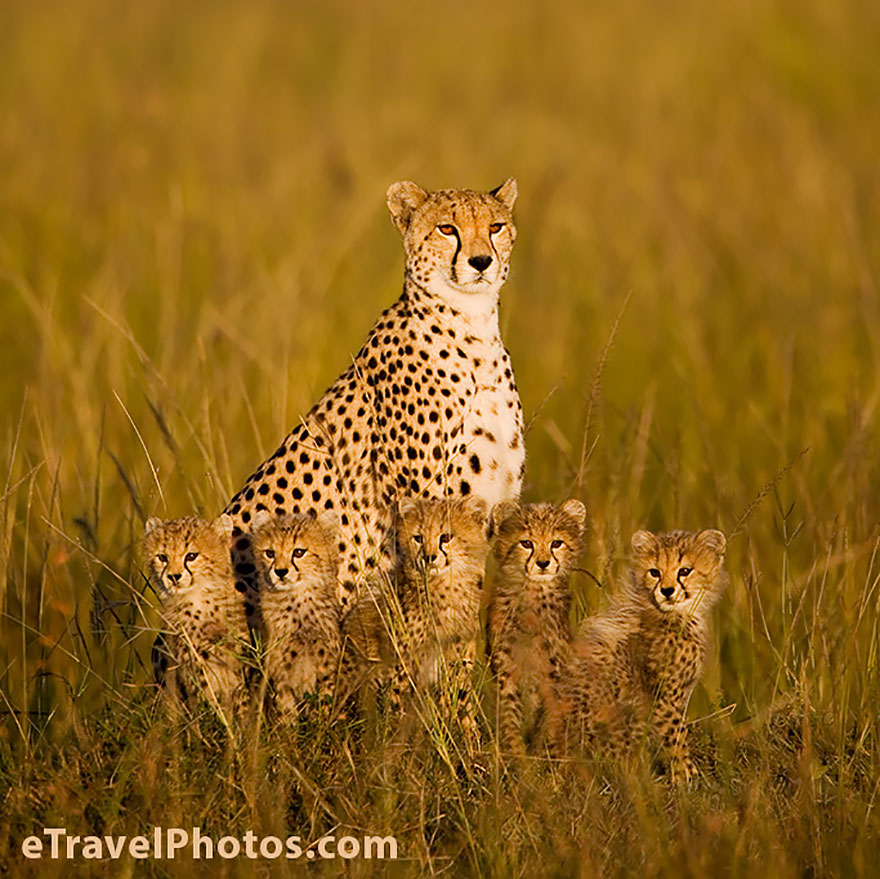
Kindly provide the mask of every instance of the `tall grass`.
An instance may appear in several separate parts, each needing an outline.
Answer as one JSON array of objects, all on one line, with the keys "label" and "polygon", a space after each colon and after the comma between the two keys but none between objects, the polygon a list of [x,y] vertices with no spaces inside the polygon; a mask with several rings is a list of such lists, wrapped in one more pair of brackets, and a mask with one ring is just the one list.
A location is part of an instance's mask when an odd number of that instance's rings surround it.
[{"label": "tall grass", "polygon": [[[880,8],[847,0],[588,4],[399,4],[233,2],[10,3],[0,30],[0,610],[0,828],[11,869],[24,871],[20,839],[46,825],[83,833],[135,833],[153,824],[317,837],[335,827],[396,835],[405,859],[389,872],[503,875],[873,875],[880,852],[878,728],[880,583],[880,346],[880,176],[877,172]],[[577,491],[589,507],[588,546],[575,588],[579,615],[600,606],[623,573],[629,536],[636,527],[720,527],[730,534],[730,590],[717,610],[714,657],[689,711],[703,783],[676,793],[639,766],[627,770],[537,759],[513,774],[490,739],[480,759],[462,762],[435,726],[424,744],[401,749],[377,717],[360,726],[253,731],[246,749],[232,756],[208,719],[183,731],[164,720],[147,685],[153,611],[134,552],[146,515],[214,514],[340,370],[401,284],[402,254],[382,201],[388,183],[409,176],[426,186],[495,186],[512,173],[520,178],[519,237],[501,316],[530,426],[525,498],[561,499]],[[42,874],[70,872],[70,865],[41,862]],[[350,861],[353,875],[377,869],[374,862]],[[176,875],[173,863],[155,862],[154,875]]]}]

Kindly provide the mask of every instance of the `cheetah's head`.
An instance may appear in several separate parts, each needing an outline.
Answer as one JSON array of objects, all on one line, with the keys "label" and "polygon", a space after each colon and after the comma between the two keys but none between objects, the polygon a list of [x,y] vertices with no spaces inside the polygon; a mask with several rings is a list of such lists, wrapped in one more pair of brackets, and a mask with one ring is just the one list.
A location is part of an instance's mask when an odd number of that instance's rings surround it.
[{"label": "cheetah's head", "polygon": [[487,511],[485,502],[480,498],[469,496],[464,498],[446,499],[421,499],[405,498],[399,501],[396,528],[398,563],[407,578],[416,580],[446,573],[456,576],[473,568],[484,569],[489,549],[487,534]]},{"label": "cheetah's head", "polygon": [[167,520],[151,518],[147,521],[142,546],[142,556],[149,580],[162,600],[195,587],[231,584],[233,576],[230,553],[232,519],[225,514],[213,521],[190,517]]},{"label": "cheetah's head", "polygon": [[493,302],[508,273],[510,256],[516,235],[512,212],[517,193],[517,182],[511,177],[503,185],[487,193],[460,189],[427,192],[410,180],[392,184],[387,193],[387,202],[393,221],[402,233],[407,261],[407,272],[416,283],[433,295],[462,308],[469,308],[468,297],[489,293]]},{"label": "cheetah's head", "polygon": [[696,533],[677,531],[656,534],[640,529],[632,536],[634,587],[642,594],[647,594],[652,604],[662,612],[694,615],[707,610],[718,600],[724,584],[722,569],[726,546],[726,537],[719,530],[706,530]]},{"label": "cheetah's head", "polygon": [[338,566],[338,539],[335,523],[325,516],[316,518],[307,514],[280,517],[261,510],[254,518],[252,534],[253,553],[258,575],[260,588],[273,592],[317,587],[335,589]]},{"label": "cheetah's head", "polygon": [[539,581],[549,581],[568,574],[574,565],[580,552],[587,511],[581,501],[571,499],[559,506],[543,503],[524,505],[511,501],[503,501],[494,508],[492,514],[496,558],[502,567],[514,567],[528,578]]}]

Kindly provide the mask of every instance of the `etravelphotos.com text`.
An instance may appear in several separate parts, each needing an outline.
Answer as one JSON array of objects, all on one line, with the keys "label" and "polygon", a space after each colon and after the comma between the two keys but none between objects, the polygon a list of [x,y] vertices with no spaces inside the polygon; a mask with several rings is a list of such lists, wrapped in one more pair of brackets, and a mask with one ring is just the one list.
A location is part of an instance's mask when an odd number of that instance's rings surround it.
[{"label": "etravelphotos.com text", "polygon": [[41,834],[28,836],[21,842],[21,852],[26,859],[64,859],[115,860],[126,857],[140,860],[238,858],[273,860],[283,858],[291,860],[306,859],[361,858],[382,860],[397,858],[397,840],[388,836],[324,836],[311,843],[304,843],[301,836],[260,836],[249,830],[240,837],[228,835],[216,839],[201,832],[200,828],[164,828],[156,826],[151,835],[119,836],[72,835],[64,828],[42,828]]}]

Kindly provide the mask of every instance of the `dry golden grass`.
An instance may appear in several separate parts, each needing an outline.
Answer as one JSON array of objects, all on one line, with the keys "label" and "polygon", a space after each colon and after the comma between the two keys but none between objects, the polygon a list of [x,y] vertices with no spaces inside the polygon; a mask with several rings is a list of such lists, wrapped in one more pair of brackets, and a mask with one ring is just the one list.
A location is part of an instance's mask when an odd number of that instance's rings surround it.
[{"label": "dry golden grass", "polygon": [[[880,584],[880,299],[879,6],[847,0],[580,4],[277,2],[5,3],[0,38],[0,610],[0,828],[13,872],[27,869],[17,853],[22,837],[45,825],[108,834],[190,822],[208,831],[317,835],[336,827],[397,835],[404,859],[389,874],[859,876],[875,875],[880,852],[878,723]],[[482,759],[461,765],[436,724],[426,744],[401,754],[380,724],[302,731],[293,742],[268,729],[235,759],[208,719],[197,729],[168,728],[146,692],[152,611],[132,552],[146,515],[214,514],[339,371],[401,285],[402,253],[382,203],[388,183],[409,176],[428,186],[495,186],[512,173],[520,178],[519,239],[501,321],[529,418],[527,499],[582,496],[591,516],[584,566],[607,588],[620,576],[634,528],[720,527],[730,534],[730,590],[716,612],[716,653],[690,708],[704,782],[678,794],[645,771],[535,762],[512,776],[490,742]],[[580,614],[605,600],[585,575],[574,581]],[[192,875],[193,868],[154,862],[152,875]],[[40,875],[71,873],[70,864],[41,862]],[[350,861],[346,872],[366,875],[376,862]],[[230,875],[249,874],[251,863],[229,862]],[[275,863],[273,876],[302,868]],[[339,861],[313,866],[337,874]]]}]

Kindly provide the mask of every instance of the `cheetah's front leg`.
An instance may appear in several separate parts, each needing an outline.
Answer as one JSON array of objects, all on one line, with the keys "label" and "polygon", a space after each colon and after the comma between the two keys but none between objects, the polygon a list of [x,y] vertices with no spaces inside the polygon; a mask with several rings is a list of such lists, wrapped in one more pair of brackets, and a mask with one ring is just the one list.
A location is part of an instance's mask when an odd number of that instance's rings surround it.
[{"label": "cheetah's front leg", "polygon": [[496,651],[492,660],[493,671],[497,679],[497,694],[499,722],[498,738],[502,751],[518,757],[526,755],[522,731],[523,721],[522,705],[519,692],[518,669],[510,654],[505,651]]},{"label": "cheetah's front leg", "polygon": [[697,770],[689,751],[685,720],[688,700],[686,696],[682,697],[678,692],[666,693],[661,692],[658,696],[653,712],[652,723],[654,730],[658,734],[666,749],[670,760],[670,772],[673,783],[677,784],[690,782],[697,777]]},{"label": "cheetah's front leg", "polygon": [[447,665],[450,671],[448,686],[443,688],[443,692],[454,694],[456,712],[468,753],[473,754],[479,749],[481,742],[480,728],[477,717],[478,704],[473,682],[474,657],[477,645],[473,641],[468,643],[460,655],[453,658]]}]

